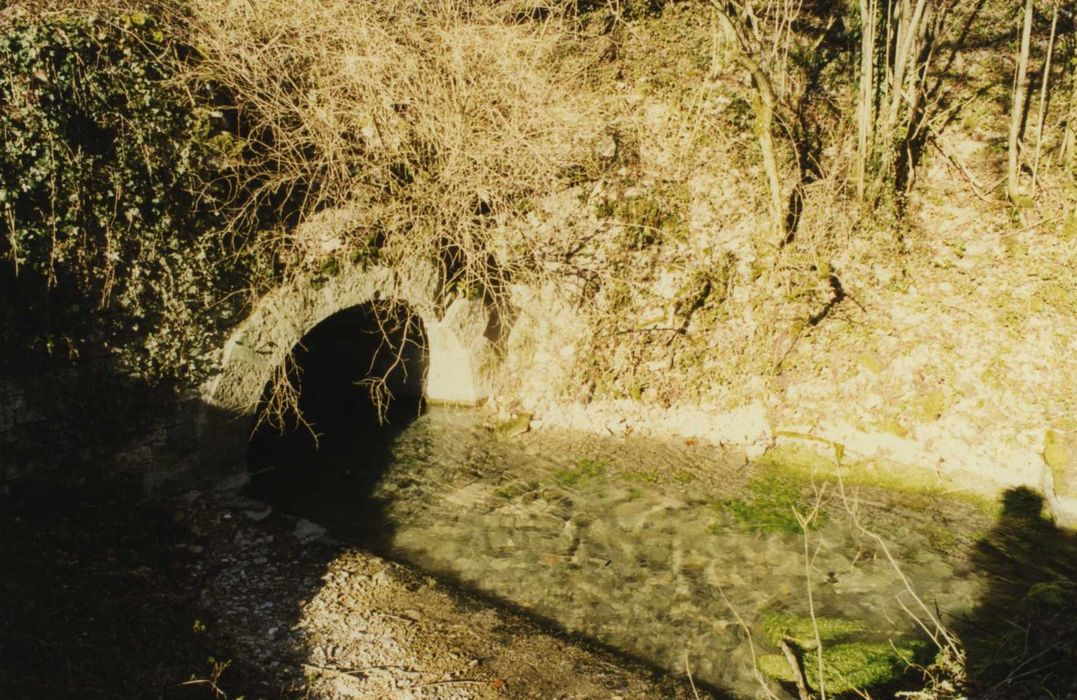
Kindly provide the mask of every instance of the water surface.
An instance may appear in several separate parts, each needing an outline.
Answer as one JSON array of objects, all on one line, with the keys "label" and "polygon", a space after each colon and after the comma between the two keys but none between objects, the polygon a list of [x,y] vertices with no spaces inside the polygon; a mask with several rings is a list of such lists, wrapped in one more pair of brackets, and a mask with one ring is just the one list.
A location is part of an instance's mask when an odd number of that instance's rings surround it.
[{"label": "water surface", "polygon": [[[482,412],[435,408],[395,435],[370,435],[350,450],[310,465],[303,481],[289,485],[283,507],[326,524],[338,538],[357,542],[527,611],[567,631],[580,634],[680,674],[688,664],[695,679],[736,696],[755,697],[759,692],[746,635],[736,615],[753,629],[758,652],[774,653],[760,633],[760,621],[774,612],[808,615],[808,571],[817,615],[859,620],[878,639],[908,637],[919,632],[906,610],[916,604],[877,542],[857,528],[832,484],[813,484],[709,447],[634,438],[606,438],[564,430],[545,430],[508,438],[498,435]],[[915,591],[944,614],[973,608],[984,586],[967,562],[971,541],[988,524],[985,516],[967,504],[922,496],[861,489],[854,496],[860,522],[883,537]],[[794,513],[808,514],[822,498],[822,507],[807,536],[811,567],[806,567],[805,543]]]}]

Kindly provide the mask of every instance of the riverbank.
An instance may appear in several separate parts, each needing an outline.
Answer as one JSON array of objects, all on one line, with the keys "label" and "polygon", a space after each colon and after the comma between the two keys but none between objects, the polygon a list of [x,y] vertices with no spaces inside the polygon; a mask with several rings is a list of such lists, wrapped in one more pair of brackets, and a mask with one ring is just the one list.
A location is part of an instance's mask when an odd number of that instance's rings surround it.
[{"label": "riverbank", "polygon": [[[826,279],[799,279],[800,289],[757,275],[755,254],[738,233],[745,222],[730,212],[738,178],[702,170],[686,204],[681,204],[685,233],[695,247],[663,238],[644,251],[625,251],[616,245],[633,223],[595,216],[596,196],[581,195],[584,205],[569,197],[549,204],[547,236],[587,239],[591,257],[617,269],[614,275],[588,262],[607,288],[584,302],[573,285],[515,289],[512,301],[518,311],[494,405],[503,415],[532,412],[537,426],[556,425],[606,433],[689,438],[745,448],[753,456],[788,446],[815,453],[822,468],[832,465],[838,448],[843,462],[889,486],[971,493],[993,500],[1008,487],[1027,486],[1045,494],[1059,523],[1077,525],[1077,423],[1077,361],[1077,292],[1069,272],[1077,261],[1077,218],[1062,200],[1016,220],[1006,206],[977,198],[969,181],[954,175],[960,167],[987,181],[993,171],[993,134],[955,124],[941,137],[945,153],[961,153],[959,162],[932,151],[910,202],[910,224],[902,230],[855,231],[849,219],[825,267],[839,279],[840,296]],[[722,285],[692,316],[684,317],[684,293],[722,271]],[[658,180],[662,163],[654,153],[639,166]],[[641,190],[617,201],[661,196],[653,190]],[[654,111],[663,104],[657,96],[640,97]]]},{"label": "riverbank", "polygon": [[0,583],[5,603],[0,618],[0,692],[7,697],[326,698],[373,697],[411,698],[692,697],[688,686],[608,653],[584,647],[544,631],[523,618],[455,592],[416,571],[333,541],[315,524],[274,513],[268,506],[227,493],[191,492],[176,500],[145,502],[116,490],[102,493],[15,493],[1,504],[0,551],[4,561],[16,562]]}]

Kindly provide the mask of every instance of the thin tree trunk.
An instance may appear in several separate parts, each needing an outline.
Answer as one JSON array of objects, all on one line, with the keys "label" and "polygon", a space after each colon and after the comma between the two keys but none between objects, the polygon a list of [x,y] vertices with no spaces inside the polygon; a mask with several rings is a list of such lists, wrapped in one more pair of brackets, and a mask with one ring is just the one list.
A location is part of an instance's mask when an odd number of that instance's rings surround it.
[{"label": "thin tree trunk", "polygon": [[918,52],[913,51],[921,32],[921,27],[927,0],[917,0],[915,7],[910,8],[909,0],[900,0],[896,19],[895,51],[893,65],[893,76],[891,88],[891,102],[886,126],[892,130],[897,126],[903,100],[912,97],[906,94],[908,72],[912,71],[916,80],[916,63]]},{"label": "thin tree trunk", "polygon": [[1054,45],[1056,37],[1059,9],[1056,1],[1053,8],[1052,22],[1048,48],[1043,71],[1038,110],[1038,121],[1035,153],[1033,163],[1033,195],[1035,195],[1038,183],[1038,176],[1046,111],[1046,104]]},{"label": "thin tree trunk", "polygon": [[875,86],[874,77],[877,12],[877,0],[860,0],[860,9],[862,32],[858,113],[858,135],[855,173],[858,201],[863,202],[865,194],[867,167],[868,162],[871,158],[874,139],[874,98]]},{"label": "thin tree trunk", "polygon": [[1026,0],[1022,32],[1017,64],[1017,70],[1012,103],[1008,143],[1008,196],[1011,202],[1017,203],[1020,196],[1019,149],[1025,102],[1028,91],[1028,77],[1027,72],[1029,56],[1033,10],[1033,0]]},{"label": "thin tree trunk", "polygon": [[758,96],[758,102],[756,112],[756,128],[769,190],[771,224],[772,232],[776,239],[775,243],[778,247],[784,242],[786,231],[784,205],[775,143],[773,133],[773,126],[778,100],[770,78],[757,61],[746,52],[733,20],[725,9],[717,2],[711,2],[717,12],[728,41],[736,48],[736,59],[750,74]]},{"label": "thin tree trunk", "polygon": [[770,206],[773,232],[779,245],[784,241],[786,232],[784,205],[776,149],[773,136],[773,127],[775,104],[773,92],[768,87],[760,90],[760,107],[757,117],[758,136],[770,193]]},{"label": "thin tree trunk", "polygon": [[1070,87],[1071,91],[1070,100],[1062,149],[1062,159],[1068,173],[1073,177],[1075,164],[1077,166],[1077,61],[1074,61]]},{"label": "thin tree trunk", "polygon": [[884,130],[881,151],[884,157],[882,175],[889,184],[897,185],[897,164],[906,158],[910,111],[911,107],[919,102],[919,90],[921,79],[919,61],[919,42],[922,38],[924,17],[929,0],[917,0],[914,6],[910,0],[897,0],[892,9],[888,29],[888,49],[892,55],[889,66],[886,98],[890,101],[885,113]]}]

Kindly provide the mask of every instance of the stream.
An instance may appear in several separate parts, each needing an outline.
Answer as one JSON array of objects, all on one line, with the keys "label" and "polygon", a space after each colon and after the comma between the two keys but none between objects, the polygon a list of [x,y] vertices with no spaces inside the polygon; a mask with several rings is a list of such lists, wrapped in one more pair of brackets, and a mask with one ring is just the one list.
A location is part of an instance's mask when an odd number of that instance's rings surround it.
[{"label": "stream", "polygon": [[[810,618],[809,587],[816,617],[841,620],[853,637],[883,643],[924,637],[908,611],[921,612],[893,562],[930,609],[947,614],[973,609],[986,584],[969,563],[969,549],[991,522],[985,513],[962,501],[864,488],[848,489],[844,501],[834,484],[794,478],[770,465],[745,463],[743,456],[681,441],[598,436],[555,428],[509,437],[494,428],[484,413],[465,409],[433,408],[396,434],[377,433],[359,438],[347,448],[312,459],[301,479],[255,481],[255,491],[279,508],[324,524],[337,539],[363,545],[386,557],[408,563],[574,633],[674,673],[689,671],[697,684],[736,697],[757,697],[760,692],[752,656],[778,655],[772,628]],[[797,520],[817,509],[805,539]]]}]

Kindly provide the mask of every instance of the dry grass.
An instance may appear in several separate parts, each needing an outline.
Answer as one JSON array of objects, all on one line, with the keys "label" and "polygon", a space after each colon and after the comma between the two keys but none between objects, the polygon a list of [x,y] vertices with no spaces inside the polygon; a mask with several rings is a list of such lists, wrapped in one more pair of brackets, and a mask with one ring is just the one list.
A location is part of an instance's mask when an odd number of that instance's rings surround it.
[{"label": "dry grass", "polygon": [[[438,0],[193,0],[191,24],[192,41],[203,54],[192,78],[222,84],[239,107],[248,154],[242,175],[256,202],[286,201],[300,223],[332,208],[348,208],[348,221],[333,232],[343,250],[377,253],[390,266],[405,267],[416,258],[440,259],[446,268],[446,284],[488,293],[516,262],[502,259],[491,265],[492,232],[509,224],[535,200],[559,190],[586,158],[602,120],[597,103],[558,60],[570,28],[565,13],[554,11],[540,21],[514,16],[505,2]],[[280,242],[293,271],[303,268],[302,242],[293,233]]]},{"label": "dry grass", "polygon": [[[604,121],[601,101],[587,86],[572,57],[574,19],[568,3],[520,14],[517,3],[489,0],[191,0],[187,34],[201,56],[187,68],[191,85],[219,85],[235,105],[243,158],[236,168],[237,188],[248,196],[232,227],[239,233],[263,227],[257,242],[282,263],[285,277],[296,281],[338,266],[339,260],[372,261],[403,271],[419,261],[440,262],[440,293],[478,295],[491,305],[507,305],[507,280],[525,280],[543,274],[529,236],[511,242],[534,203],[563,190],[587,165]],[[288,382],[279,382],[269,407],[296,409],[298,396]],[[388,400],[383,380],[373,376],[366,387],[381,410]],[[277,207],[279,223],[261,224],[267,204]]]}]

